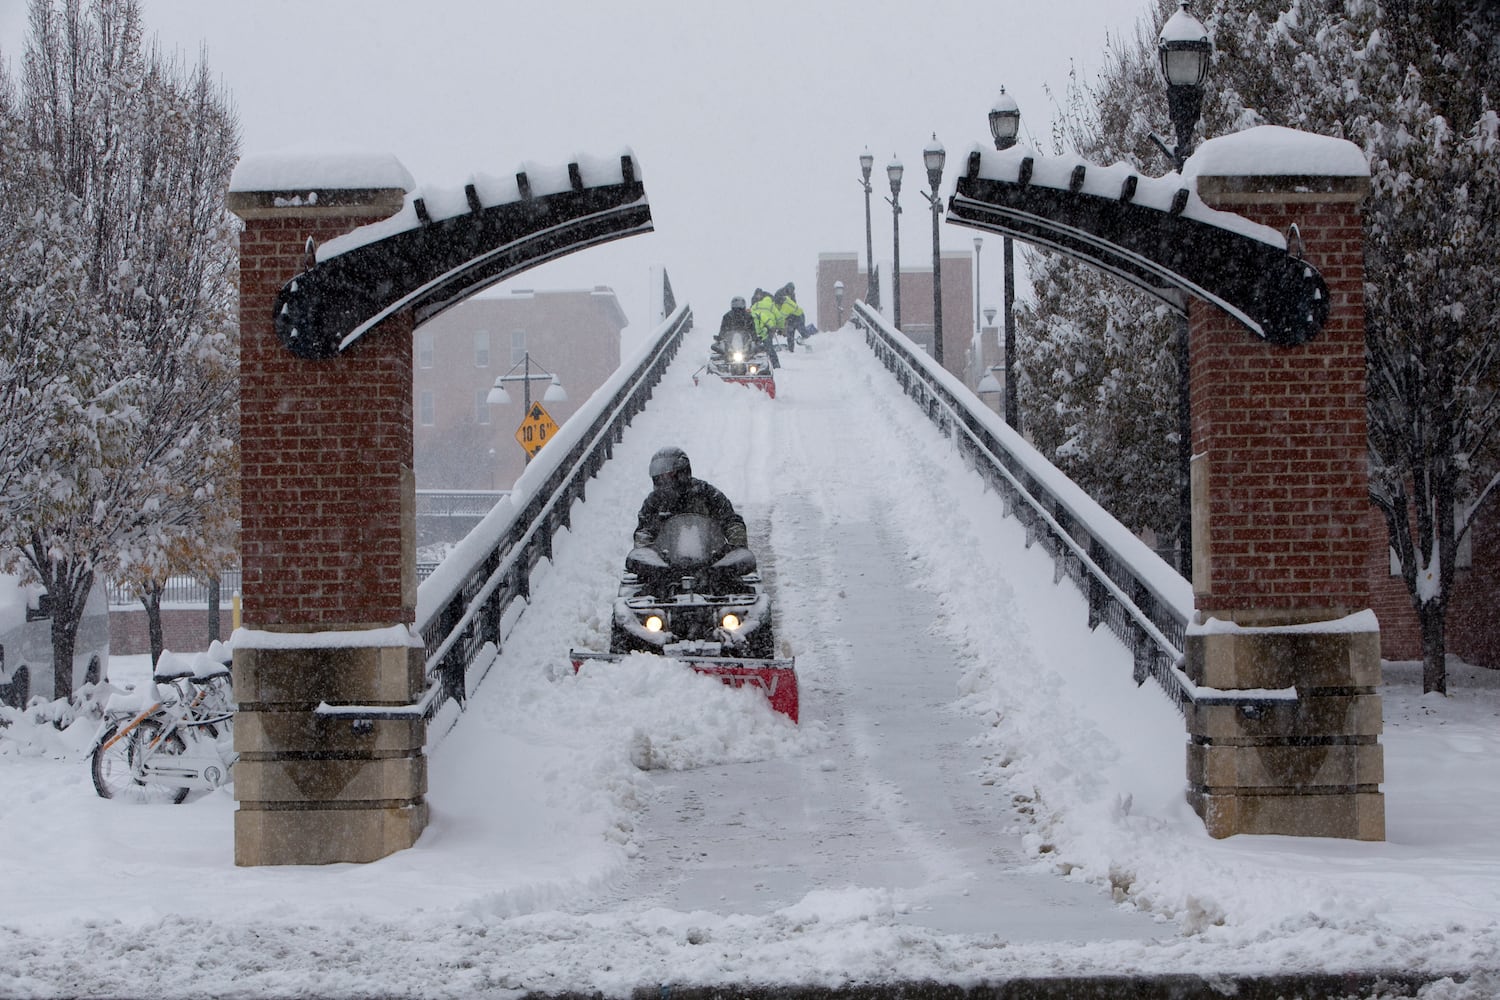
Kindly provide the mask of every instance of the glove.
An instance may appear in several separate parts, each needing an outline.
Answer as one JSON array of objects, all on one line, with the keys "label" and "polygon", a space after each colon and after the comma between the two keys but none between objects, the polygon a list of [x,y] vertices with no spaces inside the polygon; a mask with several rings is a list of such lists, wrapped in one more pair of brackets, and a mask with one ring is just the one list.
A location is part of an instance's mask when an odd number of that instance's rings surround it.
[{"label": "glove", "polygon": [[643,530],[639,530],[634,533],[633,542],[636,547],[650,547],[654,541],[654,537],[651,532]]},{"label": "glove", "polygon": [[731,522],[726,528],[724,533],[727,544],[731,547],[747,547],[747,534],[744,524],[737,522]]}]

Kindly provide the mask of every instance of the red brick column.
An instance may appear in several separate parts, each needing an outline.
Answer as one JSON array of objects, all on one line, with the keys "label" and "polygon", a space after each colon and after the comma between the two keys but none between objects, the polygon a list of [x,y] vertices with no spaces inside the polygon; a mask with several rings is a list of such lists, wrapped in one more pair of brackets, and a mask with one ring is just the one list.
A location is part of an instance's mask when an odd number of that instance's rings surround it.
[{"label": "red brick column", "polygon": [[247,214],[241,242],[241,432],[243,507],[244,622],[247,628],[355,629],[414,621],[415,575],[406,572],[412,539],[403,536],[406,481],[413,462],[412,374],[412,317],[408,311],[392,317],[334,358],[313,361],[296,357],[281,344],[273,325],[273,305],[279,289],[304,267],[306,240],[322,243],[394,211],[388,200],[371,211],[311,217],[288,209],[270,217]]},{"label": "red brick column", "polygon": [[329,360],[302,360],[284,347],[275,332],[273,308],[279,288],[309,265],[306,248],[395,213],[403,203],[404,189],[308,189],[231,192],[228,206],[246,222],[241,239],[241,416],[243,628],[234,639],[234,679],[240,710],[236,723],[236,863],[248,865],[369,861],[413,844],[427,821],[424,724],[390,719],[362,727],[317,716],[318,704],[410,705],[421,694],[423,652],[410,638],[416,598],[412,402],[412,318],[409,311],[392,317]]},{"label": "red brick column", "polygon": [[1189,796],[1215,836],[1245,832],[1383,839],[1378,631],[1368,610],[1369,511],[1361,203],[1368,190],[1367,177],[1199,177],[1198,192],[1206,203],[1286,233],[1296,224],[1306,259],[1323,275],[1331,295],[1329,321],[1308,343],[1292,347],[1270,345],[1218,308],[1196,301],[1189,312],[1193,454],[1193,579],[1199,625],[1188,636],[1187,671],[1195,683],[1219,689],[1297,689],[1296,705],[1269,709],[1251,718],[1233,707],[1200,708],[1190,711]]}]

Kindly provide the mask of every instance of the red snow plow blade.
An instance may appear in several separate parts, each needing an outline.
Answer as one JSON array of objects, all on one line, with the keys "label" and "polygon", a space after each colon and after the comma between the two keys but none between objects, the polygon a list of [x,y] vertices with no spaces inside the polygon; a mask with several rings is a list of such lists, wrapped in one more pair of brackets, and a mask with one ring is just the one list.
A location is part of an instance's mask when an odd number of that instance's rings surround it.
[{"label": "red snow plow blade", "polygon": [[700,376],[706,373],[726,382],[755,387],[766,393],[773,399],[777,396],[773,370],[765,369],[755,374],[738,374],[725,371],[711,365],[700,369],[693,376],[695,386],[699,383]]},{"label": "red snow plow blade", "polygon": [[[683,663],[698,673],[716,677],[730,687],[751,687],[760,689],[773,709],[787,716],[796,724],[799,720],[799,699],[794,658],[767,660],[758,660],[709,656],[674,656],[670,654],[658,654]],[[629,655],[570,650],[570,657],[576,673],[586,660],[621,662]]]}]

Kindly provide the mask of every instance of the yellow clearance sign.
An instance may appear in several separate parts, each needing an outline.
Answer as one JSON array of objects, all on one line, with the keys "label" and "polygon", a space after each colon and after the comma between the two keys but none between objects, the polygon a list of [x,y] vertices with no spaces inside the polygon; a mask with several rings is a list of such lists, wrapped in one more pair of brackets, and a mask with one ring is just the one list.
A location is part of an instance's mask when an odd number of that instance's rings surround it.
[{"label": "yellow clearance sign", "polygon": [[515,433],[515,438],[529,457],[534,457],[557,430],[558,426],[541,404],[534,402]]}]

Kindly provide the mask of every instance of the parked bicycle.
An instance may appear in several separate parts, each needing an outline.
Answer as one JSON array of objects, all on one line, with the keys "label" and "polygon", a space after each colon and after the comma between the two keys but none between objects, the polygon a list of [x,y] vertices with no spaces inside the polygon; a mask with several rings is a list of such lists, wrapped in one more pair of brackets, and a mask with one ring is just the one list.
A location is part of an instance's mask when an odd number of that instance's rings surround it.
[{"label": "parked bicycle", "polygon": [[232,729],[235,706],[228,666],[204,656],[191,666],[164,658],[154,676],[158,700],[136,714],[117,714],[107,720],[90,753],[93,783],[99,796],[145,802],[167,801],[181,804],[192,790],[211,790],[231,781],[231,770],[237,756],[233,750]]}]

